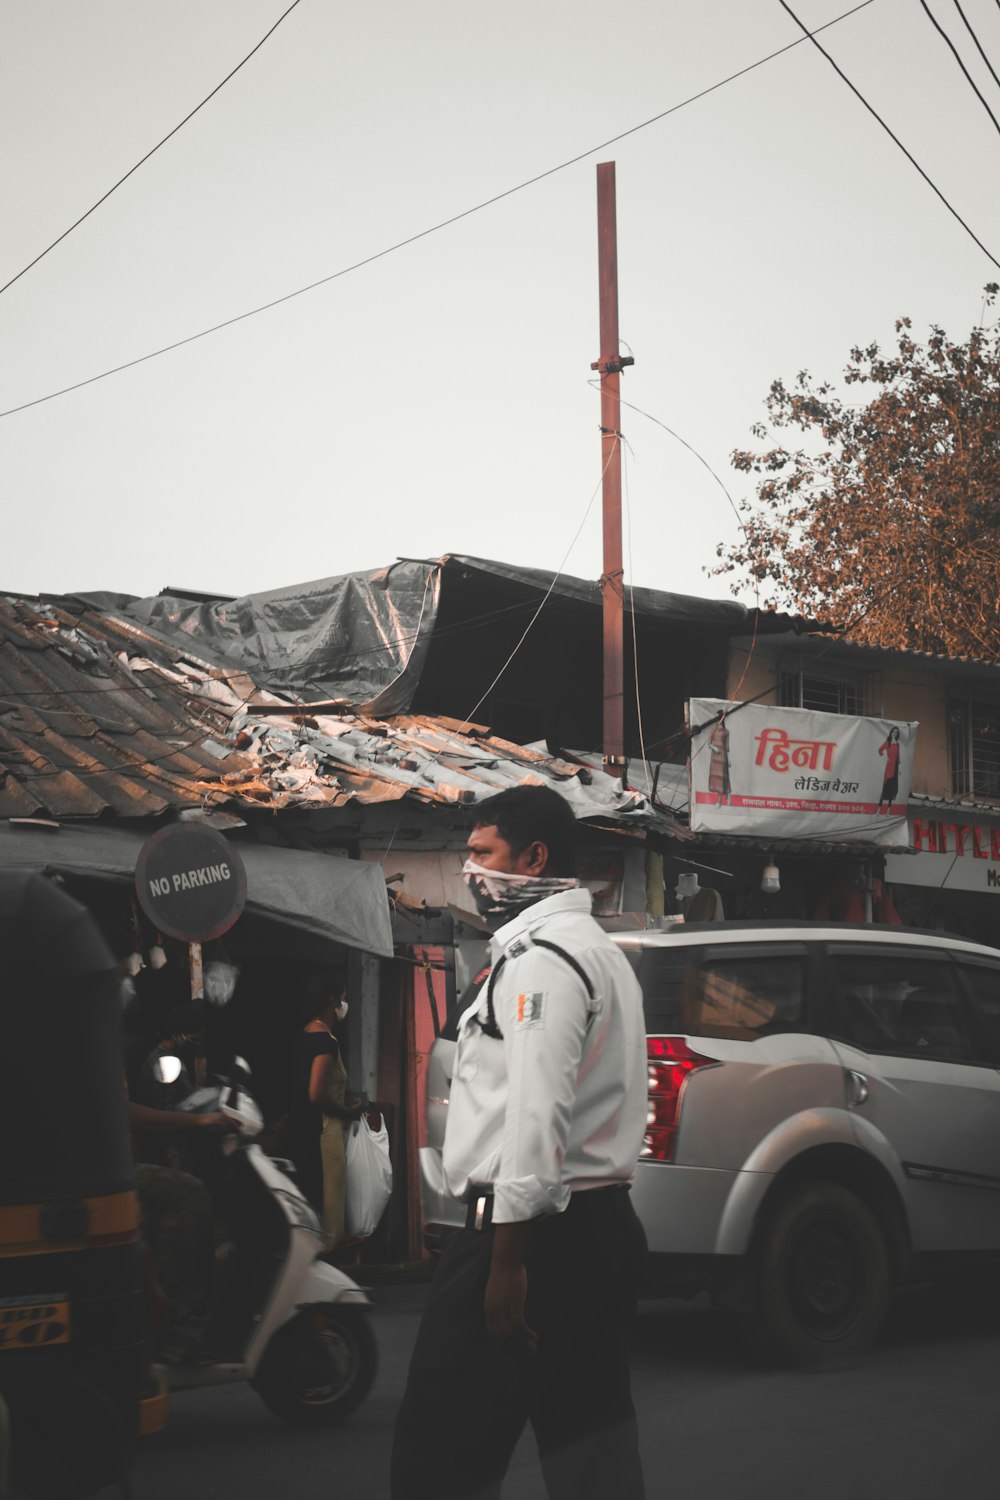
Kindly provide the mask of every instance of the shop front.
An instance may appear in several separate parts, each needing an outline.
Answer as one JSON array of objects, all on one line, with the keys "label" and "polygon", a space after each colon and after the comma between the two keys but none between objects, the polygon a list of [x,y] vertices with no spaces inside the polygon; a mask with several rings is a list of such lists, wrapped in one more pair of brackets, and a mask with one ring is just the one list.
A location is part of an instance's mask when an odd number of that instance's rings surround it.
[{"label": "shop front", "polygon": [[316,974],[347,960],[352,998],[344,1042],[351,1088],[378,1098],[379,969],[394,953],[386,885],[377,865],[327,854],[267,845],[244,838],[231,840],[246,875],[246,899],[237,920],[216,938],[199,945],[200,989],[196,989],[190,944],[154,922],[137,897],[135,871],[152,829],[99,824],[0,820],[0,867],[24,866],[46,872],[89,909],[121,966],[126,993],[132,993],[126,1012],[127,1069],[133,1045],[137,1060],[146,1055],[157,1020],[198,993],[204,995],[208,1073],[224,1067],[236,1052],[248,1059],[266,1120],[278,1118],[285,1109],[293,1037],[302,1024],[302,1007],[309,980]]},{"label": "shop front", "polygon": [[885,875],[901,917],[905,924],[947,931],[990,945],[1000,945],[1000,811],[948,802],[912,799],[908,811],[909,849],[886,854]]}]

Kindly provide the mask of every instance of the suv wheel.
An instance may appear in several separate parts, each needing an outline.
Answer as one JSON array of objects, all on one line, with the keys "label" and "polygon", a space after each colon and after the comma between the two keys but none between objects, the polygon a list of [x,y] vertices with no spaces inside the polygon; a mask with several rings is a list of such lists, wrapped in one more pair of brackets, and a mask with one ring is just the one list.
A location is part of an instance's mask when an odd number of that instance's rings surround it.
[{"label": "suv wheel", "polygon": [[815,1181],[797,1185],[783,1195],[765,1223],[752,1262],[752,1309],[748,1319],[753,1340],[770,1358],[805,1369],[833,1369],[850,1363],[875,1341],[888,1307],[889,1261],[885,1240],[875,1217],[860,1199],[839,1184]]}]

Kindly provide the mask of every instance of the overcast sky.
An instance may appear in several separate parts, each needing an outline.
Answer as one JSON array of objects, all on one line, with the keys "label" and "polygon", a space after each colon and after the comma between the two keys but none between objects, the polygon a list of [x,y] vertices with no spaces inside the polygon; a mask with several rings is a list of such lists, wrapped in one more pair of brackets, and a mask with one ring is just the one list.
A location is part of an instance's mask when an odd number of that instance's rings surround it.
[{"label": "overcast sky", "polygon": [[[595,163],[617,161],[621,333],[637,363],[623,378],[623,396],[692,445],[738,500],[748,483],[730,467],[776,376],[839,374],[853,343],[892,342],[894,318],[907,313],[919,338],[934,321],[963,338],[980,316],[983,284],[999,274],[809,41],[605,149],[395,253],[219,333],[0,420],[3,537],[0,588],[36,593],[108,588],[141,595],[169,586],[241,594],[449,550],[555,569],[564,559],[600,483],[599,398],[589,383],[598,348]],[[751,65],[801,34],[776,0],[510,0],[498,7],[458,0],[302,0],[245,67],[112,197],[0,298],[0,410],[22,405],[297,290],[577,156]],[[1,0],[0,19],[0,284],[36,256],[214,88],[280,16],[288,0]],[[877,0],[823,33],[821,40],[991,252],[1000,258],[1000,138],[916,0]],[[632,580],[639,585],[725,597],[728,584],[703,572],[737,527],[724,493],[701,462],[653,420],[625,411]],[[999,116],[1000,96],[949,0],[932,0]],[[601,573],[599,496],[565,565],[586,578]],[[963,9],[1000,73],[1000,10],[994,0],[964,0]],[[791,0],[813,28],[849,9],[850,0]]]}]

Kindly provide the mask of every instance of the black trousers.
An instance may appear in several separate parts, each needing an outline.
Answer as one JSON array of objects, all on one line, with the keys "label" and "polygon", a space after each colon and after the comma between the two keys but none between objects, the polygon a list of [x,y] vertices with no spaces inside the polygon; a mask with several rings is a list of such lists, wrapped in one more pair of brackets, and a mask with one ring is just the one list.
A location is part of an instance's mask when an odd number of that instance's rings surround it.
[{"label": "black trousers", "polygon": [[645,1237],[626,1190],[615,1187],[574,1194],[565,1212],[537,1220],[526,1262],[528,1285],[525,1319],[540,1339],[536,1354],[496,1346],[486,1333],[483,1309],[494,1230],[464,1229],[450,1240],[439,1263],[412,1357],[406,1390],[396,1423],[392,1459],[391,1500],[496,1500],[512,1453],[528,1421],[533,1425],[550,1500],[642,1500],[644,1489],[630,1384],[629,1337],[646,1251]]}]

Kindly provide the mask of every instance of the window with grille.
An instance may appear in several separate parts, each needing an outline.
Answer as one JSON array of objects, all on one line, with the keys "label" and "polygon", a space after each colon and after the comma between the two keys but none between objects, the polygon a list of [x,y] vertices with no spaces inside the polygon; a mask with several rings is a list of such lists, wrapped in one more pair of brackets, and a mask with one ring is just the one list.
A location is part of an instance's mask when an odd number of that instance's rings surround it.
[{"label": "window with grille", "polygon": [[819,712],[852,715],[863,715],[871,711],[871,684],[866,678],[813,671],[807,668],[796,667],[779,672],[779,706],[802,708]]},{"label": "window with grille", "polygon": [[952,787],[953,795],[1000,798],[1000,704],[979,700],[971,696],[952,699],[950,706],[950,724]]}]

